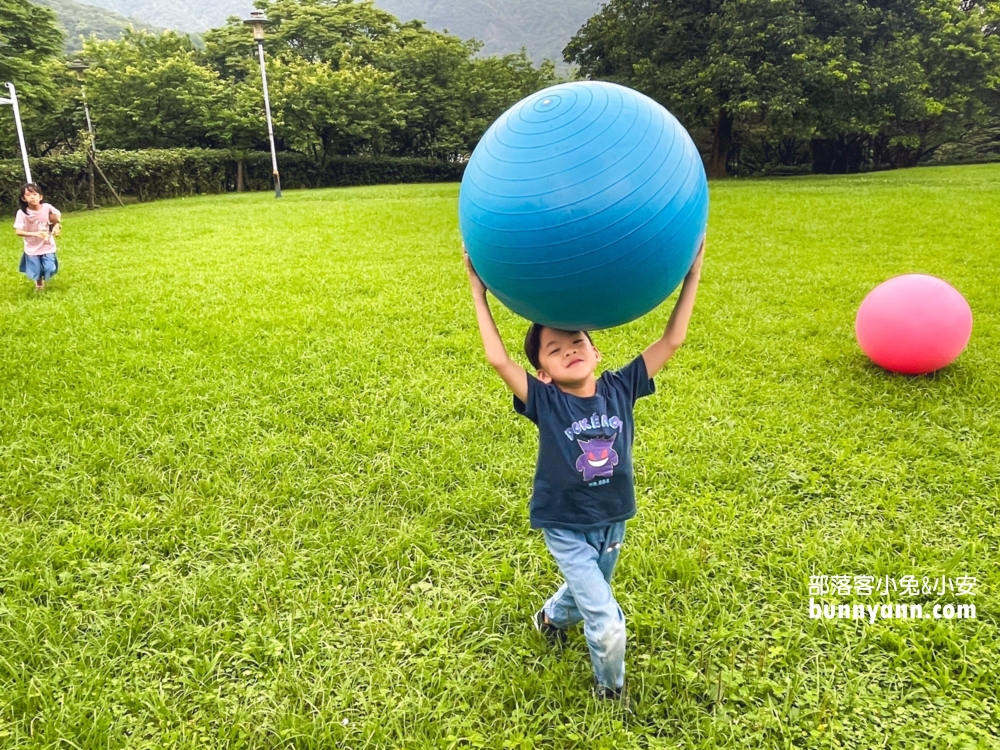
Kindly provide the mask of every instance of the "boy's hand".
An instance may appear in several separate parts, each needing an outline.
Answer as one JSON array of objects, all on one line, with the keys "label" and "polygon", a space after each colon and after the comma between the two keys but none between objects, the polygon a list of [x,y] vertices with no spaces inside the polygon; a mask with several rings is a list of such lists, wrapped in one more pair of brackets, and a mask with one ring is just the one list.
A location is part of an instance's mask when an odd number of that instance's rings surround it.
[{"label": "boy's hand", "polygon": [[683,343],[686,336],[700,280],[700,275],[705,249],[704,239],[698,252],[685,278],[680,295],[661,338],[649,346],[642,354],[649,379],[653,378],[663,367]]},{"label": "boy's hand", "polygon": [[487,359],[516,397],[526,403],[528,399],[528,375],[524,369],[509,357],[492,316],[486,294],[487,288],[474,268],[463,243],[463,258],[472,290],[478,324]]},{"label": "boy's hand", "polygon": [[704,239],[697,255],[696,256],[688,273],[689,276],[699,275],[702,266],[706,243]]},{"label": "boy's hand", "polygon": [[54,237],[58,237],[61,235],[62,227],[61,223],[57,223],[51,228],[51,233]]},{"label": "boy's hand", "polygon": [[464,262],[469,278],[470,285],[474,294],[480,294],[485,295],[486,291],[486,287],[472,265],[468,254],[463,245],[463,256]]}]

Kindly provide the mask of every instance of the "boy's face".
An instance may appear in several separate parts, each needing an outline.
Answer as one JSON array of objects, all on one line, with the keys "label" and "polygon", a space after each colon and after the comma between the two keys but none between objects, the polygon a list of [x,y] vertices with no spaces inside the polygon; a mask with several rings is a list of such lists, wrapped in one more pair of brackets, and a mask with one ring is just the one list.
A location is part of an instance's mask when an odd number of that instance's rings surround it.
[{"label": "boy's face", "polygon": [[546,327],[542,329],[540,337],[539,362],[540,366],[538,376],[543,383],[552,383],[570,385],[584,382],[592,377],[600,358],[600,354],[587,335],[580,331],[570,332]]},{"label": "boy's face", "polygon": [[42,201],[42,195],[34,190],[29,188],[24,191],[23,196],[23,200],[33,209],[37,209],[40,205]]}]

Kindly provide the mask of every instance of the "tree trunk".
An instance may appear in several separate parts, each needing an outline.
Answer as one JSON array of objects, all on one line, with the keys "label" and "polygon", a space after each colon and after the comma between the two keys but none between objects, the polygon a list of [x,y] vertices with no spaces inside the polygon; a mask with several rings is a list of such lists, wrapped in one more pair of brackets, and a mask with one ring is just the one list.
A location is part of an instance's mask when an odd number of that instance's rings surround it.
[{"label": "tree trunk", "polygon": [[873,161],[870,151],[871,140],[864,134],[852,133],[854,134],[842,134],[834,138],[812,139],[811,146],[814,173],[826,174],[848,174],[859,173],[872,167]]},{"label": "tree trunk", "polygon": [[241,157],[237,162],[237,193],[242,193],[244,181],[243,177],[244,163]]},{"label": "tree trunk", "polygon": [[707,169],[708,178],[723,178],[727,176],[727,168],[729,156],[733,141],[733,127],[734,119],[732,115],[724,109],[720,109],[716,126],[713,131],[713,137],[712,150]]}]

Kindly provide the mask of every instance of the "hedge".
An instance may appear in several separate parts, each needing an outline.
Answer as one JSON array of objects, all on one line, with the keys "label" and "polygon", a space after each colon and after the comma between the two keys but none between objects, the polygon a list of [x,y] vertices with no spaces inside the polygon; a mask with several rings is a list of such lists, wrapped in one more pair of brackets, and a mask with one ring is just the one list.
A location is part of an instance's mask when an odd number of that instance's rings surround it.
[{"label": "hedge", "polygon": [[[172,149],[137,151],[103,151],[98,153],[98,164],[118,193],[143,201],[192,195],[236,191],[238,157],[230,151],[199,149]],[[335,157],[321,163],[301,153],[288,152],[277,155],[283,189],[431,182],[461,181],[465,164],[428,159],[398,158]],[[43,189],[48,200],[58,207],[72,209],[86,206],[88,190],[86,157],[81,153],[31,159],[32,177]],[[268,152],[249,152],[244,157],[244,190],[272,190],[271,158]],[[16,210],[16,192],[24,181],[21,160],[0,161],[0,189],[4,212]],[[112,204],[115,198],[98,174],[95,179],[97,203]]]}]

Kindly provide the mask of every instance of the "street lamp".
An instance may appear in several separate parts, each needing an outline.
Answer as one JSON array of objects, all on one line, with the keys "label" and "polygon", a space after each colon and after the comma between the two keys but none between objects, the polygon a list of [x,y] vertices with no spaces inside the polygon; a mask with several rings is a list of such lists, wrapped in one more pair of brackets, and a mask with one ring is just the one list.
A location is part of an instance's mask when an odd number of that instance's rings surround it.
[{"label": "street lamp", "polygon": [[254,38],[257,43],[261,71],[263,92],[272,159],[273,176],[275,187],[275,198],[281,198],[280,177],[278,168],[271,115],[264,57],[264,25],[269,23],[263,11],[256,10],[251,12],[250,17],[243,22],[252,27]]},{"label": "street lamp", "polygon": [[32,179],[24,137],[21,123],[19,107],[15,88],[13,83],[9,82],[4,83],[10,94],[9,98],[0,98],[0,105],[11,104],[15,120],[16,129],[19,141],[23,164],[27,183],[31,183]]}]

